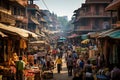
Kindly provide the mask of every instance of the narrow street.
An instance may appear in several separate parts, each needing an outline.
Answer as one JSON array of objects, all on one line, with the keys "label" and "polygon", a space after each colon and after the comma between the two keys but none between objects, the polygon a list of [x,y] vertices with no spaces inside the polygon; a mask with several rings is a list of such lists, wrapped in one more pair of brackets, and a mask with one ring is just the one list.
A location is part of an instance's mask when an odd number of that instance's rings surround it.
[{"label": "narrow street", "polygon": [[57,68],[54,69],[54,78],[51,80],[72,80],[73,77],[71,76],[72,77],[68,76],[67,71],[66,63],[64,57],[63,60],[62,70],[60,74],[57,73]]}]

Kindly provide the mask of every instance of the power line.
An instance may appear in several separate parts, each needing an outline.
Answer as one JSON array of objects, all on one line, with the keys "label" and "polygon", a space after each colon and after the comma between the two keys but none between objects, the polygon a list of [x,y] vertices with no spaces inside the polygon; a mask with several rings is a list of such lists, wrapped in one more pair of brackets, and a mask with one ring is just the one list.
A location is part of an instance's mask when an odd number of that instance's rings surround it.
[{"label": "power line", "polygon": [[44,0],[42,0],[42,1],[46,8],[50,11]]}]

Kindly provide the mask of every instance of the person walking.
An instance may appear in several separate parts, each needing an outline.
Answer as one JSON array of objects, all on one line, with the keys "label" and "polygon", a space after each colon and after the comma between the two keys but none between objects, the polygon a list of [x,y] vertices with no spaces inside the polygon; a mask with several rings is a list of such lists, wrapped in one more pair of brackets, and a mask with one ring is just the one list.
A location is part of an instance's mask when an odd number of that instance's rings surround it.
[{"label": "person walking", "polygon": [[73,63],[73,59],[71,55],[70,54],[67,60],[67,64],[68,72],[68,76],[72,76]]},{"label": "person walking", "polygon": [[55,62],[55,66],[57,63],[57,70],[59,74],[62,68],[62,60],[60,56],[59,55]]},{"label": "person walking", "polygon": [[74,59],[78,58],[78,54],[74,51],[72,53],[73,60]]},{"label": "person walking", "polygon": [[90,59],[89,61],[88,59],[87,64],[84,65],[85,76],[85,80],[94,80],[93,74],[92,71],[92,64],[90,64]]},{"label": "person walking", "polygon": [[16,62],[16,80],[24,80],[24,73],[25,63],[22,59],[22,57],[19,57],[19,61]]},{"label": "person walking", "polygon": [[51,70],[51,64],[52,58],[49,52],[46,57],[47,69],[50,70]]},{"label": "person walking", "polygon": [[46,63],[45,56],[42,56],[42,58],[40,58],[40,63],[42,67],[43,72],[46,68]]}]

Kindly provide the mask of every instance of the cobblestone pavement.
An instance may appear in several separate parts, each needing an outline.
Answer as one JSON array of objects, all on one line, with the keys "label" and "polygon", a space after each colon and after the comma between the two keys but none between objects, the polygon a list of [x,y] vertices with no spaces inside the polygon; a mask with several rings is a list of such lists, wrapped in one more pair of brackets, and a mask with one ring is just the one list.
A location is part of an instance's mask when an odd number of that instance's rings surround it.
[{"label": "cobblestone pavement", "polygon": [[50,80],[72,80],[73,77],[72,76],[70,77],[71,76],[68,77],[67,69],[65,59],[64,61],[64,57],[63,59],[62,70],[60,74],[58,73],[57,72],[57,68],[55,68],[53,72],[54,72],[54,78]]}]

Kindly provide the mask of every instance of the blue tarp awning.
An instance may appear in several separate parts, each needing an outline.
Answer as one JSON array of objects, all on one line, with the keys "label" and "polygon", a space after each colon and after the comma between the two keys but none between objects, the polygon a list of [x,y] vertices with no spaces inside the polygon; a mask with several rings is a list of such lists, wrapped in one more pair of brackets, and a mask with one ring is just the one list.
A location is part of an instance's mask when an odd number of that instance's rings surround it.
[{"label": "blue tarp awning", "polygon": [[83,40],[88,39],[88,34],[84,34],[82,35],[81,36],[82,41]]},{"label": "blue tarp awning", "polygon": [[110,29],[110,30],[103,32],[101,34],[100,33],[98,37],[101,38],[109,37],[112,38],[116,39],[120,39],[120,29]]},{"label": "blue tarp awning", "polygon": [[120,30],[116,30],[112,32],[111,32],[108,34],[106,35],[109,37],[117,39],[120,39]]}]

